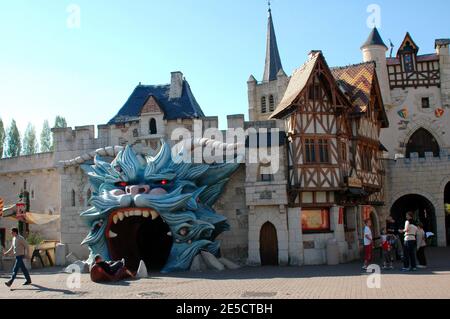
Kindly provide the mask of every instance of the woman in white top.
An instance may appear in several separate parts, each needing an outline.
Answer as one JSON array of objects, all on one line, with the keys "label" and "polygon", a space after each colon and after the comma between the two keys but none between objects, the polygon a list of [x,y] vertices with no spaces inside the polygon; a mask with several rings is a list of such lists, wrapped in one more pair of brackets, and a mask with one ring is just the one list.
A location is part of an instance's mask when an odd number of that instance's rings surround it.
[{"label": "woman in white top", "polygon": [[416,271],[416,261],[417,243],[416,239],[417,231],[417,227],[413,223],[413,215],[410,211],[406,215],[406,219],[405,226],[403,230],[399,230],[400,233],[404,233],[404,267],[401,271]]}]

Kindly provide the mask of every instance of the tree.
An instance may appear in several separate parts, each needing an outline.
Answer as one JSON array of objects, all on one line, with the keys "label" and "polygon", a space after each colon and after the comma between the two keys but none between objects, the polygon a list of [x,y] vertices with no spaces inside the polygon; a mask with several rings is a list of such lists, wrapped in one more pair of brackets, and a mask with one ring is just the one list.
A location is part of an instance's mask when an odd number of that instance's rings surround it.
[{"label": "tree", "polygon": [[38,144],[37,140],[35,127],[30,123],[29,123],[26,129],[23,140],[23,145],[22,154],[25,155],[29,155],[36,154],[38,151]]},{"label": "tree", "polygon": [[40,137],[40,151],[43,152],[49,152],[53,149],[51,132],[48,120],[44,120],[43,126]]},{"label": "tree", "polygon": [[3,123],[0,117],[0,159],[1,159],[3,155],[3,151],[5,139],[5,132]]},{"label": "tree", "polygon": [[57,128],[65,128],[67,127],[67,123],[65,118],[61,116],[57,115],[55,119],[55,123],[54,127]]},{"label": "tree", "polygon": [[8,157],[15,157],[20,155],[21,151],[21,139],[19,131],[16,124],[16,121],[13,119],[7,133],[6,140],[6,145],[5,156]]}]

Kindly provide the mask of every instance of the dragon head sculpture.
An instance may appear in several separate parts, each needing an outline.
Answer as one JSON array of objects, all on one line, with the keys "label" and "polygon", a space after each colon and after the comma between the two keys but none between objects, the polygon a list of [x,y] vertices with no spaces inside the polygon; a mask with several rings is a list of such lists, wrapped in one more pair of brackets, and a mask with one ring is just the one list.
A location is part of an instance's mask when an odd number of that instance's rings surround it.
[{"label": "dragon head sculpture", "polygon": [[206,250],[217,256],[219,252],[220,242],[216,240],[218,235],[230,228],[227,219],[213,210],[212,206],[219,197],[229,178],[239,166],[239,161],[220,164],[195,164],[182,162],[183,151],[178,154],[178,158],[172,158],[172,153],[168,143],[162,141],[162,146],[158,154],[154,157],[138,154],[131,146],[127,146],[110,162],[96,155],[93,165],[81,165],[82,169],[86,172],[93,189],[93,195],[89,201],[92,207],[81,213],[81,218],[91,230],[81,245],[88,245],[90,252],[89,262],[97,254],[101,254],[105,259],[116,260],[125,258],[128,269],[136,270],[141,259],[145,262],[147,268],[164,272],[184,271],[190,268],[193,258],[202,250]]}]

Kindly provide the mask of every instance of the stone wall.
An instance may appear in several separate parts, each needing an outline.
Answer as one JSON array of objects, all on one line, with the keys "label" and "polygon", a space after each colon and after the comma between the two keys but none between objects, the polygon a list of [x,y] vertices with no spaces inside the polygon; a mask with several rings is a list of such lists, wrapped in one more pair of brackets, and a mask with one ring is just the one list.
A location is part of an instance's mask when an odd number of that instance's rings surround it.
[{"label": "stone wall", "polygon": [[231,230],[224,233],[219,236],[218,240],[221,240],[221,249],[223,256],[232,259],[242,262],[246,260],[248,253],[248,209],[245,203],[245,189],[244,185],[245,179],[245,169],[244,165],[242,165],[234,174],[226,186],[222,195],[213,207],[218,213],[227,217],[231,227]]},{"label": "stone wall", "polygon": [[385,214],[388,214],[392,206],[397,200],[406,195],[413,194],[421,195],[430,201],[434,205],[436,216],[438,245],[442,247],[446,247],[446,233],[444,199],[444,193],[445,187],[450,181],[450,158],[446,151],[441,151],[440,157],[433,157],[433,153],[427,153],[425,158],[418,158],[418,153],[411,153],[411,159],[405,159],[392,160],[387,163],[387,186],[391,191],[386,193],[386,207]]}]

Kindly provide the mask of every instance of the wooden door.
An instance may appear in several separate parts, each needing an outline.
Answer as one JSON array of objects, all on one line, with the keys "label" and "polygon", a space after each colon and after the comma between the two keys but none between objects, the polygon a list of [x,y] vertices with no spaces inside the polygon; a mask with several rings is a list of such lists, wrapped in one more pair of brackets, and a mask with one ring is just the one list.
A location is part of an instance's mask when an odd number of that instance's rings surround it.
[{"label": "wooden door", "polygon": [[262,226],[260,233],[260,250],[261,266],[274,266],[278,265],[278,242],[276,229],[272,223],[268,222]]}]

